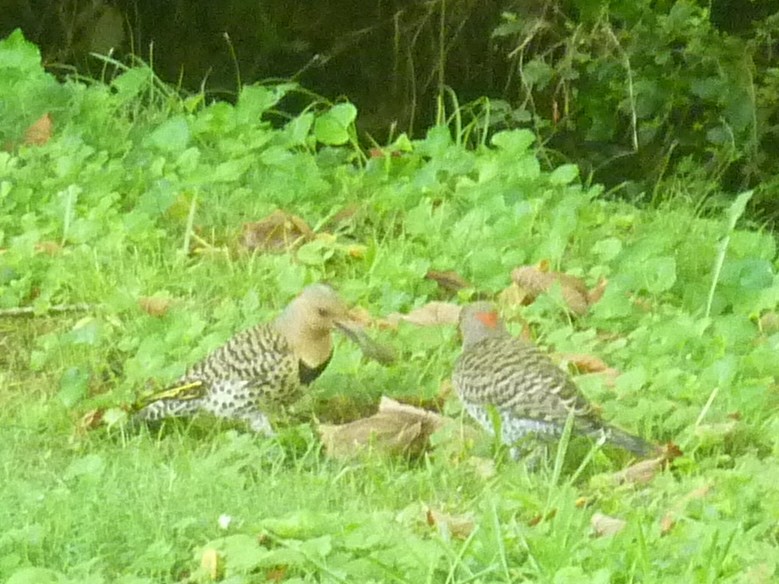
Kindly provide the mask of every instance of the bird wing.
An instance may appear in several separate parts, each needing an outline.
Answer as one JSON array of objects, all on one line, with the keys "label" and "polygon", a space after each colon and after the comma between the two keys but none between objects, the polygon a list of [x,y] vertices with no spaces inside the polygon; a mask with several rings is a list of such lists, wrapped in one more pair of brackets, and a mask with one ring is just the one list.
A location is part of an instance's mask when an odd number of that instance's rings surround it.
[{"label": "bird wing", "polygon": [[156,401],[172,399],[180,400],[201,398],[207,393],[213,384],[219,382],[244,383],[271,397],[275,392],[282,398],[294,392],[299,387],[298,372],[298,360],[288,343],[271,325],[264,324],[243,331],[235,335],[224,344],[195,364],[177,381],[164,389],[142,397],[138,402],[144,406]]},{"label": "bird wing", "polygon": [[534,346],[515,338],[487,338],[462,353],[455,366],[453,383],[465,400],[475,404],[490,404],[524,418],[563,423],[572,410],[577,419],[588,419],[593,413],[591,406],[569,376],[552,362],[547,356]]}]

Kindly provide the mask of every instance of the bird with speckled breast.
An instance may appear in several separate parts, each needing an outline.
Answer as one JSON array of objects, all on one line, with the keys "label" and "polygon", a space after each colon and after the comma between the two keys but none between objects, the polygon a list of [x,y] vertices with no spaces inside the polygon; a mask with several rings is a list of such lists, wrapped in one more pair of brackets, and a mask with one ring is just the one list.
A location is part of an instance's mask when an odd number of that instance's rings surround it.
[{"label": "bird with speckled breast", "polygon": [[478,302],[462,308],[459,325],[463,341],[462,352],[456,362],[452,378],[453,385],[467,412],[487,431],[494,432],[489,408],[494,408],[500,419],[501,441],[512,448],[512,454],[517,455],[516,443],[531,434],[541,437],[560,438],[569,415],[573,415],[573,432],[604,440],[628,451],[639,457],[646,457],[658,451],[657,447],[638,437],[605,423],[585,398],[568,374],[555,365],[550,358],[532,344],[511,336],[500,319],[497,310],[490,302]]},{"label": "bird with speckled breast", "polygon": [[134,421],[155,422],[165,418],[191,416],[202,411],[218,417],[245,421],[254,432],[272,435],[273,431],[266,414],[267,410],[290,404],[300,397],[303,387],[315,380],[329,364],[333,351],[331,332],[337,328],[357,343],[365,353],[382,362],[391,361],[386,352],[377,347],[349,317],[347,306],[334,289],[324,284],[312,284],[291,301],[274,321],[241,331],[193,366],[170,387],[152,394],[135,405]]}]

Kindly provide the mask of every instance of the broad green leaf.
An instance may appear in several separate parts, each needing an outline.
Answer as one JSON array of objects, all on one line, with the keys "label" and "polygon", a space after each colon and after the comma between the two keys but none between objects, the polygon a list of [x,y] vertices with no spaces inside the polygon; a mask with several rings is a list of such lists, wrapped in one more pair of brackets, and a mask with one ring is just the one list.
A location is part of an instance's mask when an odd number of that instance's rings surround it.
[{"label": "broad green leaf", "polygon": [[59,389],[57,396],[66,408],[71,408],[84,398],[87,393],[89,378],[89,373],[81,368],[75,367],[68,367],[60,378]]},{"label": "broad green leaf", "polygon": [[112,80],[111,84],[117,91],[118,98],[123,101],[129,101],[137,96],[149,86],[153,78],[153,71],[145,67],[134,67],[122,73]]},{"label": "broad green leaf", "polygon": [[669,290],[673,287],[676,282],[676,262],[675,258],[668,256],[663,257],[654,257],[646,259],[641,266],[641,272],[643,276],[643,288],[651,293],[656,294]]},{"label": "broad green leaf", "polygon": [[190,132],[188,124],[184,116],[179,115],[170,118],[161,124],[147,136],[146,142],[150,145],[164,152],[180,152],[184,151],[188,144],[190,139]]},{"label": "broad green leaf", "polygon": [[518,156],[524,155],[536,139],[535,135],[530,131],[523,128],[518,130],[502,131],[494,135],[491,141],[493,145],[508,153]]},{"label": "broad green leaf", "polygon": [[324,144],[331,145],[339,145],[347,143],[351,136],[351,129],[357,114],[356,107],[349,103],[343,103],[333,106],[331,109],[317,117],[314,126],[314,133],[318,141]]},{"label": "broad green leaf", "polygon": [[562,186],[572,182],[579,176],[579,170],[577,165],[573,164],[566,164],[556,168],[550,175],[550,184]]}]

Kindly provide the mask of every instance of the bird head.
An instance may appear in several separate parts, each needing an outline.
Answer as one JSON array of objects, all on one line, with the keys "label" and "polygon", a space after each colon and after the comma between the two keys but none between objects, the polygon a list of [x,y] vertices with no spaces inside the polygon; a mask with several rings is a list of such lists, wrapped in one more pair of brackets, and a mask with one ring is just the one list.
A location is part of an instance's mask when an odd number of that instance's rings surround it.
[{"label": "bird head", "polygon": [[293,300],[276,320],[276,326],[290,341],[308,364],[317,364],[329,355],[332,348],[330,334],[335,327],[359,346],[366,356],[383,364],[388,364],[395,360],[394,352],[390,348],[375,342],[367,335],[362,326],[351,317],[347,305],[334,289],[325,284],[310,284]]},{"label": "bird head", "polygon": [[325,284],[318,283],[310,285],[304,289],[301,293],[289,306],[299,315],[304,329],[313,336],[327,335],[336,327],[340,328],[351,325],[351,321],[346,303],[334,289]]},{"label": "bird head", "polygon": [[464,347],[473,344],[485,338],[506,336],[508,333],[501,319],[495,306],[488,302],[477,302],[464,307],[461,311],[459,321],[459,327],[463,340]]}]

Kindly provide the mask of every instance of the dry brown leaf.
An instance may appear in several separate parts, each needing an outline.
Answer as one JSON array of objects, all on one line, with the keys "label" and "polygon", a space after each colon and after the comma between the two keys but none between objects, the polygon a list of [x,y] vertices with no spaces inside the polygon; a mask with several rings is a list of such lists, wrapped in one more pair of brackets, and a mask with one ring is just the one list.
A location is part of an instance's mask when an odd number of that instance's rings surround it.
[{"label": "dry brown leaf", "polygon": [[215,581],[221,580],[223,573],[223,562],[218,550],[211,548],[206,548],[201,555],[201,569],[208,579]]},{"label": "dry brown leaf", "polygon": [[378,412],[372,416],[341,425],[319,425],[319,433],[327,454],[337,458],[347,458],[367,450],[390,455],[418,455],[427,448],[429,436],[446,423],[446,419],[435,413],[399,403],[386,397],[382,397]]},{"label": "dry brown leaf", "polygon": [[591,521],[591,526],[596,537],[610,536],[621,532],[627,525],[626,521],[618,518],[611,517],[601,513],[597,512],[593,514]]},{"label": "dry brown leaf", "polygon": [[616,484],[631,484],[636,485],[649,483],[664,467],[666,462],[663,456],[638,462],[621,471],[615,473],[611,476]]},{"label": "dry brown leaf", "polygon": [[471,284],[455,271],[444,271],[430,270],[425,274],[425,279],[433,280],[442,288],[448,291],[455,292],[462,289],[472,287]]},{"label": "dry brown leaf", "polygon": [[557,358],[561,361],[573,366],[581,374],[600,374],[603,376],[605,385],[609,387],[614,387],[616,380],[620,375],[620,371],[607,365],[604,361],[597,357],[592,355],[571,353],[557,354]]},{"label": "dry brown leaf", "polygon": [[368,326],[374,323],[375,321],[370,312],[366,308],[359,306],[353,306],[349,311],[348,315],[350,320],[362,326]]},{"label": "dry brown leaf", "polygon": [[53,122],[49,113],[46,113],[28,127],[25,133],[23,141],[24,145],[30,145],[41,146],[47,143],[51,138],[53,131]]},{"label": "dry brown leaf", "polygon": [[417,309],[413,310],[407,314],[393,313],[386,317],[385,322],[392,327],[397,327],[398,323],[402,321],[410,323],[419,326],[455,325],[458,324],[461,307],[453,303],[433,301]]},{"label": "dry brown leaf", "polygon": [[250,251],[260,251],[270,253],[283,253],[313,239],[315,234],[303,219],[290,213],[280,210],[276,210],[262,220],[244,224],[241,239],[241,244]]},{"label": "dry brown leaf", "polygon": [[160,317],[165,315],[169,310],[173,303],[172,299],[168,298],[152,296],[138,298],[138,306],[145,312],[151,316]]},{"label": "dry brown leaf", "polygon": [[87,412],[81,417],[76,425],[75,430],[77,434],[82,435],[89,431],[94,429],[101,424],[105,411],[104,409],[95,409]]},{"label": "dry brown leaf", "polygon": [[522,266],[513,270],[511,275],[513,281],[528,294],[529,298],[533,299],[551,289],[555,284],[559,283],[563,297],[569,309],[576,315],[583,315],[589,309],[588,291],[583,281],[568,274],[557,272],[545,272],[534,266]]},{"label": "dry brown leaf", "polygon": [[468,538],[474,530],[475,526],[473,518],[467,515],[453,515],[442,512],[432,508],[428,508],[426,514],[426,523],[432,527],[437,527],[440,531],[447,532],[454,538],[463,540]]}]

